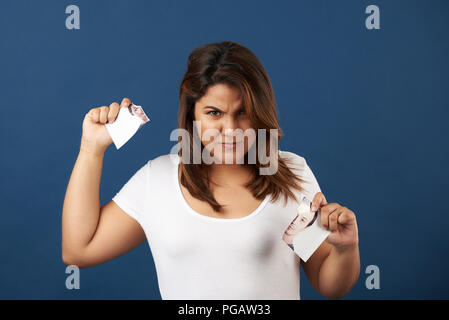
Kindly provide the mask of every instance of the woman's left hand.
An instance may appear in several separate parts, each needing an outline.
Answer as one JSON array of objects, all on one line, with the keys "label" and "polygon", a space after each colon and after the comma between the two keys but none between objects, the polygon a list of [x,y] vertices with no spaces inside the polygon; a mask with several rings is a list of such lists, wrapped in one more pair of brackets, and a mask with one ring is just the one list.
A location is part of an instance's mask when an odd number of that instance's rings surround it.
[{"label": "woman's left hand", "polygon": [[321,222],[324,228],[332,231],[326,239],[327,242],[338,248],[346,248],[358,245],[358,231],[356,219],[354,212],[347,208],[336,203],[332,203],[328,204],[322,192],[316,193],[312,202],[311,210],[314,212],[319,209],[320,210]]}]

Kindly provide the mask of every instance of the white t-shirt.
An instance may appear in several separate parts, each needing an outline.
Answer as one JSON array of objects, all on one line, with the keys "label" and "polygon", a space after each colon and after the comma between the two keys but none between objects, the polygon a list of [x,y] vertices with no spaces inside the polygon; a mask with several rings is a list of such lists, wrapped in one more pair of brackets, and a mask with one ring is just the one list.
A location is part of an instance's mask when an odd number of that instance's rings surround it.
[{"label": "white t-shirt", "polygon": [[[214,218],[197,213],[187,203],[181,191],[178,179],[178,169],[179,157],[175,154],[165,154],[150,160],[138,170],[112,199],[121,208],[141,225],[146,235],[155,264],[161,299],[300,299],[299,258],[282,239],[283,233],[297,214],[297,204],[290,199],[284,207],[283,195],[274,203],[270,202],[271,196],[267,196],[255,211],[243,218],[229,219]],[[307,197],[311,200],[320,189],[318,183],[304,158],[292,152],[279,151],[280,156],[293,158],[295,165],[292,171],[307,182],[301,186],[306,190],[301,194],[296,190],[292,190],[299,199]]]}]

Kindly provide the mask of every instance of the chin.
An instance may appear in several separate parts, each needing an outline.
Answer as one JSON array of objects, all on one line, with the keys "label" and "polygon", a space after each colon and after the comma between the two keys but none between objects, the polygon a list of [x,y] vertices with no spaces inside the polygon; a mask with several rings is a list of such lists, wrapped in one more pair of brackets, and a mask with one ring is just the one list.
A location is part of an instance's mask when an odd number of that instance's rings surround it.
[{"label": "chin", "polygon": [[[213,158],[218,162],[219,158],[220,159],[222,164],[233,164],[237,164],[237,160],[238,158],[243,163],[238,163],[239,164],[244,164],[245,160],[245,153],[237,150],[223,150],[217,152],[213,154]],[[227,160],[228,162],[225,161]]]},{"label": "chin", "polygon": [[[244,154],[236,154],[234,151],[234,154],[228,153],[230,154],[223,154],[218,157],[221,161],[222,164],[231,164],[230,162],[232,161],[232,164],[240,164],[244,164]],[[242,162],[241,163],[237,163],[237,159],[238,159]]]}]

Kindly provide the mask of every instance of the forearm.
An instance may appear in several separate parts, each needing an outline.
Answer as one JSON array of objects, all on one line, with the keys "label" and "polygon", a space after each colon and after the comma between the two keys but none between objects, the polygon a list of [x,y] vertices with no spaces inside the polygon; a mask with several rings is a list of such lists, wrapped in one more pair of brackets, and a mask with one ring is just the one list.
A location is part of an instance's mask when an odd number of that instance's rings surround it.
[{"label": "forearm", "polygon": [[100,206],[99,192],[103,161],[103,151],[81,144],[80,151],[71,174],[67,188],[63,206],[62,223],[62,251],[64,256],[72,256],[80,253],[87,245],[94,234],[99,220]]},{"label": "forearm", "polygon": [[324,297],[339,299],[345,296],[355,284],[357,282],[360,272],[360,260],[358,243],[353,246],[345,249],[338,249],[333,246],[329,255],[323,262],[320,268],[319,275],[319,291]]}]

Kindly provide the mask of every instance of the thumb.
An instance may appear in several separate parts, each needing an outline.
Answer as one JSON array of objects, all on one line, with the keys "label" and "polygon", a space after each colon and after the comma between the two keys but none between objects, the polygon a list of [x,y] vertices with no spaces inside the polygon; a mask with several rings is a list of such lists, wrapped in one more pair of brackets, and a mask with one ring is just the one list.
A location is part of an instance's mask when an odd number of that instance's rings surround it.
[{"label": "thumb", "polygon": [[319,193],[316,193],[312,201],[311,206],[311,211],[315,212],[316,211],[321,207],[327,204],[326,198],[322,192],[317,192]]}]

